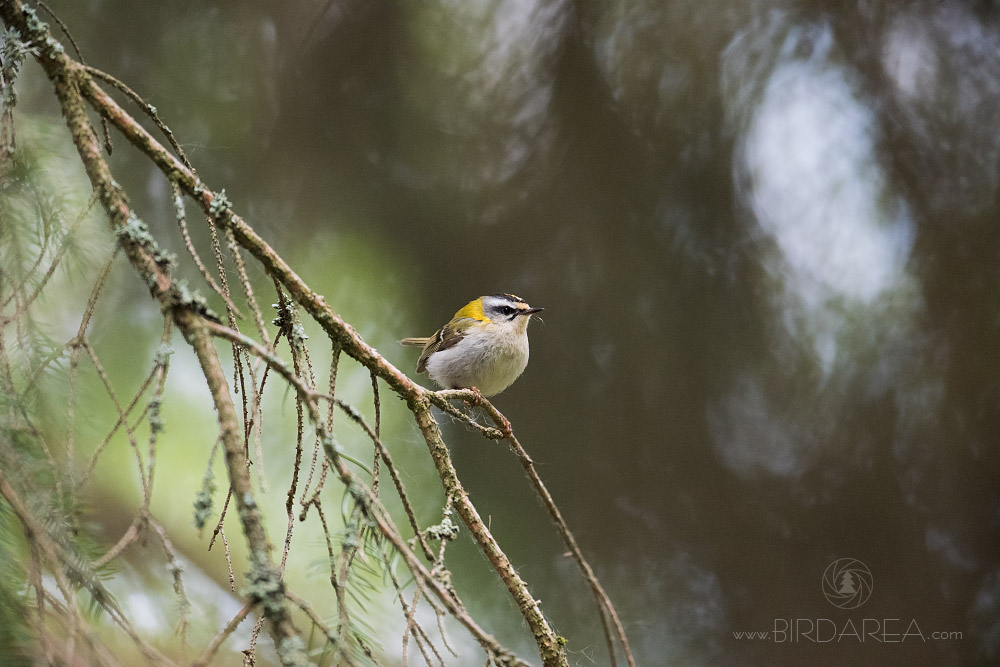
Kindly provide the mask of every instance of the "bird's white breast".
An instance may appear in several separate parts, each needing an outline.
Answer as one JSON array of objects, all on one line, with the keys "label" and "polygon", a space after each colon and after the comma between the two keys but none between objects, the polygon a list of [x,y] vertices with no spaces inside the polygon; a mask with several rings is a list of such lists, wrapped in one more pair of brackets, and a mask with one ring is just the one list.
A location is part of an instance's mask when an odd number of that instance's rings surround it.
[{"label": "bird's white breast", "polygon": [[455,346],[433,353],[427,361],[427,372],[431,379],[445,388],[460,388],[477,387],[484,396],[492,396],[502,391],[512,384],[525,369],[529,358],[528,336],[518,331],[487,333],[474,329],[467,332],[464,338]]}]

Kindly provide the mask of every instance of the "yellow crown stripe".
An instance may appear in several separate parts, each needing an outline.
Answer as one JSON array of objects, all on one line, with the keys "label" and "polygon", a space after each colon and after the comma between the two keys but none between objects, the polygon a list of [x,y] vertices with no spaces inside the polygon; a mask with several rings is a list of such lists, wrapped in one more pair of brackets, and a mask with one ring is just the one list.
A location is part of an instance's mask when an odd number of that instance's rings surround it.
[{"label": "yellow crown stripe", "polygon": [[471,301],[455,314],[455,318],[470,318],[482,322],[490,320],[484,314],[481,298]]}]

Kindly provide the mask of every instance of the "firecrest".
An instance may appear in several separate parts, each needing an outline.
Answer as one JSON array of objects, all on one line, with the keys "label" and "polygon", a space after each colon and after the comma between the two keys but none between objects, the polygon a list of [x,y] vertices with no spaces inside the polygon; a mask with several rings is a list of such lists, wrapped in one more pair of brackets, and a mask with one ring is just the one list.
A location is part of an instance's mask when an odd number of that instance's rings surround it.
[{"label": "firecrest", "polygon": [[479,390],[484,397],[500,393],[514,382],[525,369],[529,358],[529,347],[527,329],[532,314],[539,312],[544,308],[530,307],[521,297],[506,293],[480,297],[470,302],[457,312],[451,321],[430,337],[405,338],[399,341],[402,345],[423,347],[417,363],[417,373],[427,372],[430,378],[443,388],[452,389],[467,388]]}]

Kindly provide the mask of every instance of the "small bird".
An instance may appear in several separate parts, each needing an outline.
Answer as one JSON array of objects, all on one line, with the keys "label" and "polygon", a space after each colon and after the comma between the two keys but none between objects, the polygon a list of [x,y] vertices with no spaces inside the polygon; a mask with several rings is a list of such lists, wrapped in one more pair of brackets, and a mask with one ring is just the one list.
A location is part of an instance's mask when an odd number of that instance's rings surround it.
[{"label": "small bird", "polygon": [[511,385],[525,369],[529,358],[527,327],[532,314],[539,312],[544,308],[530,307],[521,297],[505,293],[480,297],[470,302],[457,312],[451,321],[430,337],[405,338],[399,341],[402,345],[423,347],[417,363],[417,373],[427,372],[430,378],[443,388],[453,389],[466,388],[477,390],[484,396],[496,395]]}]

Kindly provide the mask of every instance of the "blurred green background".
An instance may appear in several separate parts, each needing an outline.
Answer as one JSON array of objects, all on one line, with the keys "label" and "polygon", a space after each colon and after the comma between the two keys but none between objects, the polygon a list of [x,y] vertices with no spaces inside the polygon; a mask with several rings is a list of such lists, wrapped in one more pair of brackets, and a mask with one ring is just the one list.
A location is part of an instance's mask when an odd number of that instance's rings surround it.
[{"label": "blurred green background", "polygon": [[[1000,8],[993,2],[695,2],[526,0],[394,2],[375,0],[219,3],[53,0],[90,63],[117,76],[157,106],[210,188],[225,189],[235,208],[361,334],[399,367],[412,372],[417,353],[394,344],[400,336],[429,335],[469,299],[508,290],[547,310],[531,327],[532,360],[523,378],[493,402],[510,418],[618,609],[641,665],[995,664],[1000,658],[1000,270],[1000,132]],[[568,645],[573,665],[607,664],[603,635],[588,591],[511,454],[457,425],[448,425],[449,444],[465,487]],[[205,472],[213,414],[177,337],[154,512],[171,528],[206,596],[198,607],[211,631],[238,607],[225,596],[225,561],[189,528],[193,498]],[[106,312],[126,316],[94,331],[95,345],[120,378],[143,378],[159,338],[158,310],[120,265]],[[498,637],[530,659],[533,644],[501,586],[465,534],[451,549],[458,591]],[[925,638],[892,642],[739,639],[734,633],[777,629],[776,620],[900,620],[893,633],[916,621]],[[430,523],[440,510],[441,490],[404,406],[382,394],[389,445]],[[164,179],[119,139],[111,164],[158,237],[182,252]],[[125,528],[139,495],[126,446],[91,499],[93,516],[112,540]],[[872,597],[852,612],[831,606],[822,593],[823,570],[841,556],[860,559],[873,574]],[[280,543],[293,429],[266,439],[271,540]],[[19,110],[60,129],[48,82],[33,65],[21,77]],[[299,526],[300,583],[325,581],[323,541]],[[347,363],[342,395],[371,413],[368,376]],[[271,388],[273,419],[294,419],[294,402]],[[168,609],[149,616],[148,630],[169,634],[177,617]],[[138,566],[116,578],[120,596],[150,574]],[[364,437],[341,420],[341,440],[363,452]],[[401,626],[381,635],[391,665]],[[210,257],[201,224],[191,225],[205,258]],[[275,300],[258,271],[262,305]],[[157,606],[138,600],[133,613]]]}]

